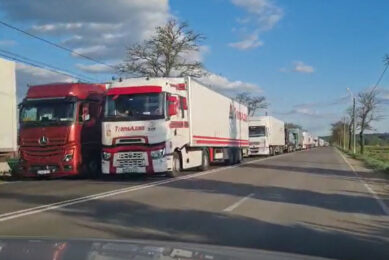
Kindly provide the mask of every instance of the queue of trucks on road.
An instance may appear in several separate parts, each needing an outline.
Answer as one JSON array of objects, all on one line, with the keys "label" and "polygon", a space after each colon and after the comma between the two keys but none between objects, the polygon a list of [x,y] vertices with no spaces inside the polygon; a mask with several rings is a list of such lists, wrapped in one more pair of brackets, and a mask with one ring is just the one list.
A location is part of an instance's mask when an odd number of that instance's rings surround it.
[{"label": "queue of trucks on road", "polygon": [[[44,176],[57,177],[83,174],[94,177],[99,173],[109,175],[138,173],[151,174],[165,173],[172,177],[178,176],[182,170],[193,169],[206,170],[213,162],[222,162],[229,165],[240,163],[244,157],[259,155],[272,155],[325,145],[325,141],[297,128],[286,128],[285,123],[271,116],[248,118],[248,108],[231,98],[217,92],[190,77],[183,78],[133,78],[114,81],[108,84],[66,83],[55,83],[29,87],[27,95],[19,105],[19,120],[18,143],[19,170],[21,175],[29,177]],[[12,102],[8,103],[11,110],[2,121],[11,122],[7,141],[0,140],[2,148],[9,144],[16,150],[16,142],[12,143],[13,137],[16,141],[16,119],[3,120],[12,117]],[[5,80],[1,79],[3,83],[2,89],[15,90],[15,79]],[[1,63],[1,71],[12,63]],[[9,74],[0,77],[13,78],[14,74]]]}]

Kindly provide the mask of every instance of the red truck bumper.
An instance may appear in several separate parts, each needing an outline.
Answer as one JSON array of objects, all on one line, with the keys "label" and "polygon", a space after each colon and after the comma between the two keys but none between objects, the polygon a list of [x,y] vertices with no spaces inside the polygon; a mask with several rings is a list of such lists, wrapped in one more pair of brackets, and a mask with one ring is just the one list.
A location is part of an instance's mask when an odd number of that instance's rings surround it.
[{"label": "red truck bumper", "polygon": [[[80,164],[79,155],[76,148],[72,146],[72,148],[53,150],[44,149],[40,150],[34,149],[21,149],[20,153],[22,157],[21,163],[20,165],[21,175],[25,177],[59,177],[76,175],[80,173]],[[64,158],[65,154],[68,154],[71,153],[72,157],[69,161],[65,161]]]}]

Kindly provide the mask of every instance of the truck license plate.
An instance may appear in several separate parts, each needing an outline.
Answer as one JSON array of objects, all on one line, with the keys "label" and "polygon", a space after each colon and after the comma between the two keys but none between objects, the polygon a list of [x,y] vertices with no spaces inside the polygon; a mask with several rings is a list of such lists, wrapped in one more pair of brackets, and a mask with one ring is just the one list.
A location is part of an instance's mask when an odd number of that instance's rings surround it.
[{"label": "truck license plate", "polygon": [[37,173],[39,175],[45,175],[50,174],[50,170],[38,170]]},{"label": "truck license plate", "polygon": [[141,172],[141,169],[138,167],[123,167],[122,170],[123,173],[134,173]]}]

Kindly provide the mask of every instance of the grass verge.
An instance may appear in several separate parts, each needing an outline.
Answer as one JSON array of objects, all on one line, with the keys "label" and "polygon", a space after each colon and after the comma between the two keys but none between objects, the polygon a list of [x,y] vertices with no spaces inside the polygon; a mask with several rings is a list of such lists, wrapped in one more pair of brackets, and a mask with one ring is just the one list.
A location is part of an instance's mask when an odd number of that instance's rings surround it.
[{"label": "grass verge", "polygon": [[389,160],[383,159],[380,157],[376,157],[374,156],[367,150],[366,154],[362,155],[358,153],[354,154],[351,151],[342,149],[341,147],[337,147],[338,149],[353,158],[364,162],[365,165],[369,168],[389,174]]}]

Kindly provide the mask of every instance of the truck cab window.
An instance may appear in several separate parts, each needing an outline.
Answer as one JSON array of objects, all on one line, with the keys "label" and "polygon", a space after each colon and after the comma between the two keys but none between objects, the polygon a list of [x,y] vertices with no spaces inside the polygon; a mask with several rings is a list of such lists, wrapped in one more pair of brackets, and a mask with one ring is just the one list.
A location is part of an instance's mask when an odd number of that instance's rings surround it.
[{"label": "truck cab window", "polygon": [[69,102],[47,101],[45,102],[27,102],[22,105],[20,115],[20,121],[23,125],[28,126],[51,125],[55,125],[72,122],[74,119],[74,103]]},{"label": "truck cab window", "polygon": [[249,137],[259,137],[266,136],[266,130],[265,126],[250,126],[249,129]]}]

